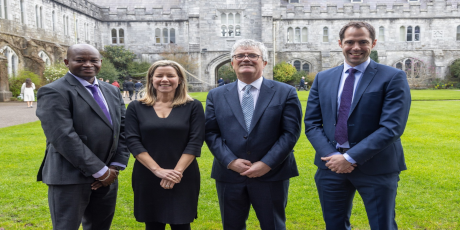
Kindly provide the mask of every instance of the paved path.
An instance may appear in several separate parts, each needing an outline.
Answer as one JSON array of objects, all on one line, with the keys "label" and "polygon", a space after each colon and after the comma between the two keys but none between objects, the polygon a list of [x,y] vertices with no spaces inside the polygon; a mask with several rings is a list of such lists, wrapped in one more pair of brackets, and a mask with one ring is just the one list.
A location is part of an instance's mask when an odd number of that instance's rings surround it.
[{"label": "paved path", "polygon": [[[38,103],[34,102],[33,108],[28,108],[26,102],[0,102],[0,128],[36,121],[40,120],[36,116],[36,108],[37,104]],[[124,98],[125,104],[129,104],[130,101],[129,98]]]}]

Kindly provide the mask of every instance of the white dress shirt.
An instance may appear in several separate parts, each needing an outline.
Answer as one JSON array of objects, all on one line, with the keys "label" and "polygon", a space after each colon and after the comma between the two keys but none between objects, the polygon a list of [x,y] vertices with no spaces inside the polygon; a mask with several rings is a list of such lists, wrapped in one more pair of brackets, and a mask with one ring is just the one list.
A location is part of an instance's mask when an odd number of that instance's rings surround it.
[{"label": "white dress shirt", "polygon": [[[254,104],[254,108],[255,108],[260,91],[261,86],[263,81],[263,77],[262,76],[258,78],[258,79],[248,85],[251,85],[252,87],[250,90],[251,95],[252,93]],[[247,84],[243,82],[238,79],[237,83],[238,85],[238,92],[239,96],[240,104],[242,103],[243,93],[244,95],[244,90]]]},{"label": "white dress shirt", "polygon": [[[368,58],[368,60],[354,67],[353,67],[349,65],[344,61],[344,66],[341,78],[338,92],[337,105],[337,116],[340,108],[341,96],[345,82],[345,81],[348,77],[350,68],[353,68],[357,70],[355,73],[355,78],[353,92],[352,102],[353,102],[354,96],[355,93],[362,76],[364,72],[368,66],[370,62],[370,58]],[[349,142],[347,141],[341,145],[337,142],[336,148],[350,148]],[[347,153],[344,153],[343,155],[346,160],[355,165],[356,161],[350,157]],[[340,152],[334,152],[329,154],[328,153],[327,157],[334,155],[342,154]]]}]

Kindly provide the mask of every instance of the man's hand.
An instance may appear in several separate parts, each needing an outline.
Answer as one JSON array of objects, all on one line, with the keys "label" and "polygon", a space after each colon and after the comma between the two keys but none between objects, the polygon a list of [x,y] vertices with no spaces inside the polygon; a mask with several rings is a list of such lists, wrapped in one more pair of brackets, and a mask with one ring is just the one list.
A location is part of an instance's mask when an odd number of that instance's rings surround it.
[{"label": "man's hand", "polygon": [[[97,178],[97,181],[96,181],[91,184],[92,188],[92,190],[96,190],[101,187],[106,187],[113,183],[118,177],[119,172],[115,169],[112,169],[115,167],[111,166],[109,168],[101,177]],[[100,181],[100,180],[104,180],[105,181]]]},{"label": "man's hand", "polygon": [[328,161],[326,164],[327,167],[332,171],[340,174],[345,173],[351,173],[354,169],[356,165],[351,165],[351,163],[346,160],[343,155],[332,155],[334,156],[327,157],[323,157],[320,159],[324,161]]},{"label": "man's hand", "polygon": [[249,161],[244,159],[236,159],[229,164],[228,168],[238,173],[242,173],[248,170],[252,165],[253,164]]},{"label": "man's hand", "polygon": [[165,189],[172,189],[176,183],[175,183],[171,181],[166,179],[162,179],[160,183],[160,186]]},{"label": "man's hand", "polygon": [[240,173],[240,175],[250,177],[248,178],[253,178],[260,177],[264,175],[270,171],[271,169],[269,166],[261,161],[258,161],[253,164],[252,165],[249,169],[242,173]]},{"label": "man's hand", "polygon": [[180,182],[182,177],[183,177],[182,173],[176,170],[171,169],[167,169],[159,168],[152,173],[156,174],[154,175],[161,179],[165,179],[171,181],[175,183],[179,183]]}]

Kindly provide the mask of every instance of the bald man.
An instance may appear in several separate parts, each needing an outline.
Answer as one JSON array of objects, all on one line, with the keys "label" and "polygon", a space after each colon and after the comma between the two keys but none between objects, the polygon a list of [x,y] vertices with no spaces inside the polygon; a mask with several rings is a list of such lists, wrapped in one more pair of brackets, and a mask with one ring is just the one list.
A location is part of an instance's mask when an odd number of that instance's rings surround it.
[{"label": "bald man", "polygon": [[36,114],[39,118],[46,137],[46,153],[38,174],[37,179],[48,185],[48,199],[53,229],[77,230],[82,223],[85,230],[94,229],[100,230],[109,229],[114,215],[118,184],[117,178],[120,171],[124,169],[128,163],[129,155],[125,142],[124,129],[125,105],[118,89],[114,86],[95,78],[102,65],[99,51],[88,44],[78,44],[70,47],[67,52],[67,57],[64,61],[69,70],[65,76],[54,82],[40,88],[38,92],[38,105]]}]

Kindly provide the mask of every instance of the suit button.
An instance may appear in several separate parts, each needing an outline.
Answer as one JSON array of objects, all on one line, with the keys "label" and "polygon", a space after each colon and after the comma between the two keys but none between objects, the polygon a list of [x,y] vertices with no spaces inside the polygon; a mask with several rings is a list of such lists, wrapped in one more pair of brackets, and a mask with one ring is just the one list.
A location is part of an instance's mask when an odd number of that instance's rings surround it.
[{"label": "suit button", "polygon": [[250,155],[250,151],[247,151],[247,154]]},{"label": "suit button", "polygon": [[247,139],[247,136],[242,137],[245,139]]}]

